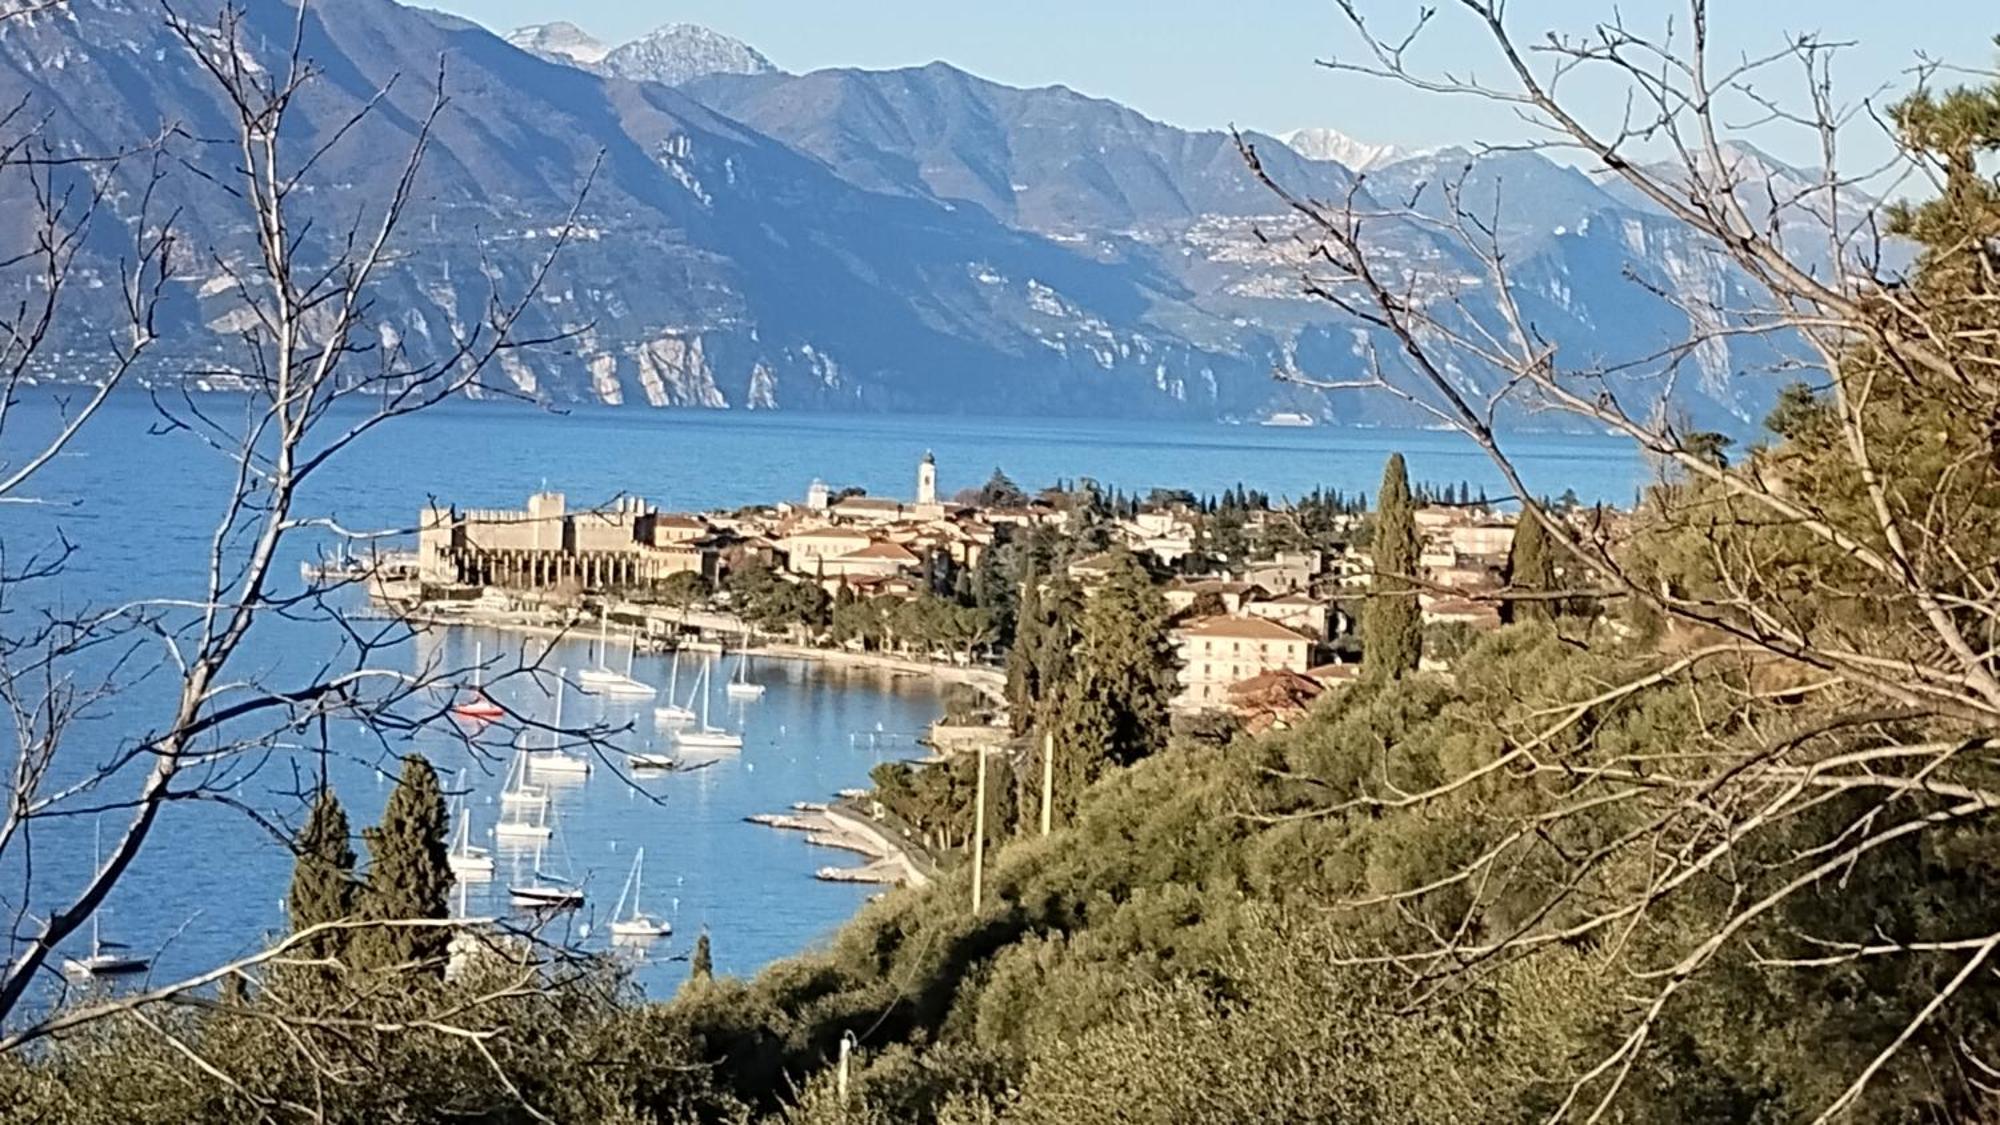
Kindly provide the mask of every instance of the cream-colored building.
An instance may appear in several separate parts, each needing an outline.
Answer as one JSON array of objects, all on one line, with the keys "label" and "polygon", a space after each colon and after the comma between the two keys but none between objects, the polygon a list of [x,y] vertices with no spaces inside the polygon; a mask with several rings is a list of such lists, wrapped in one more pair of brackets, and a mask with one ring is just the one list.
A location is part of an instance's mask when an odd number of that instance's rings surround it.
[{"label": "cream-colored building", "polygon": [[1304,672],[1311,664],[1313,642],[1305,635],[1276,622],[1253,616],[1216,616],[1197,619],[1175,631],[1174,636],[1182,666],[1179,675],[1182,689],[1175,706],[1190,711],[1226,705],[1230,687],[1254,676],[1271,671]]},{"label": "cream-colored building", "polygon": [[1335,608],[1330,600],[1316,598],[1304,593],[1292,593],[1275,598],[1254,600],[1243,606],[1241,613],[1274,622],[1316,639],[1325,639],[1332,633],[1335,616]]},{"label": "cream-colored building", "polygon": [[776,545],[787,555],[787,567],[797,574],[818,575],[820,562],[824,559],[848,554],[865,549],[874,541],[867,532],[850,528],[822,527],[795,532],[778,540]]}]

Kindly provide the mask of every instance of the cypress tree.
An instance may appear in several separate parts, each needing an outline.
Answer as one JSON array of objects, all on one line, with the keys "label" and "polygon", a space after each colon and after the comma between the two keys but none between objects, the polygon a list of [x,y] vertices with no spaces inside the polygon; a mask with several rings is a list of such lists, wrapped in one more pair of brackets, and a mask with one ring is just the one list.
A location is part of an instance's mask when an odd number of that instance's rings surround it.
[{"label": "cypress tree", "polygon": [[1047,627],[1038,577],[1031,566],[1024,580],[1013,638],[1007,657],[1005,695],[1009,705],[1010,726],[1016,735],[1024,733],[1031,727],[1044,688],[1039,678],[1038,659],[1044,633]]},{"label": "cypress tree", "polygon": [[1120,764],[1128,764],[1164,749],[1169,734],[1171,701],[1178,690],[1178,658],[1168,634],[1169,611],[1163,598],[1135,557],[1121,549],[1115,557],[1112,572],[1084,606],[1077,664],[1086,699],[1106,709],[1110,724],[1109,755]]},{"label": "cypress tree", "polygon": [[1371,594],[1364,609],[1362,628],[1364,673],[1374,679],[1395,679],[1416,671],[1422,654],[1421,613],[1413,580],[1417,570],[1420,548],[1405,463],[1401,453],[1392,454],[1385,467],[1373,528],[1372,551],[1375,573]]},{"label": "cypress tree", "polygon": [[[1556,575],[1547,537],[1537,509],[1525,504],[1510,549],[1507,566],[1507,585],[1513,592],[1546,593],[1556,589]],[[1551,620],[1555,606],[1544,600],[1509,600],[1501,605],[1502,620],[1507,623]]]},{"label": "cypress tree", "polygon": [[[436,772],[422,755],[414,753],[404,756],[402,773],[386,804],[381,823],[363,833],[371,856],[368,876],[360,901],[360,915],[372,921],[442,919],[449,916],[448,896],[453,880],[448,863],[448,812]],[[419,961],[442,971],[451,933],[445,928],[384,927],[365,931],[365,952],[357,950],[358,960],[377,968]]]},{"label": "cypress tree", "polygon": [[[314,926],[355,916],[356,884],[354,874],[356,855],[350,843],[349,822],[335,794],[324,785],[319,789],[306,824],[295,841],[296,860],[286,902],[291,933],[300,933]],[[335,930],[302,941],[298,951],[302,957],[337,959],[347,951],[349,932]]]},{"label": "cypress tree", "polygon": [[[1111,702],[1102,696],[1100,681],[1093,677],[1087,683],[1081,680],[1059,683],[1046,707],[1047,721],[1054,742],[1051,768],[1052,824],[1059,826],[1069,823],[1079,803],[1082,792],[1102,773],[1107,763],[1113,759],[1116,722]],[[1039,819],[1039,797],[1037,793],[1033,815]]]},{"label": "cypress tree", "polygon": [[691,957],[690,980],[707,981],[713,979],[713,969],[711,945],[708,932],[704,929],[698,937]]}]

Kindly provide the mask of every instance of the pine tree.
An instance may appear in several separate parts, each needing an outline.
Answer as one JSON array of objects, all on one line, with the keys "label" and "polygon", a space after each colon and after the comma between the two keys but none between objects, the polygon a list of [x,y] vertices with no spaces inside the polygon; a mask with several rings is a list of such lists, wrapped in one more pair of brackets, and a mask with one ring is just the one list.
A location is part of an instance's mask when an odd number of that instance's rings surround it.
[{"label": "pine tree", "polygon": [[[370,853],[370,865],[360,903],[360,915],[372,921],[440,919],[450,916],[448,898],[453,879],[448,863],[448,812],[436,772],[423,756],[414,753],[404,756],[402,773],[385,806],[381,823],[363,833]],[[434,966],[441,974],[451,931],[442,927],[383,927],[365,931],[366,943],[357,943],[357,959],[368,966],[383,967],[416,962]]]},{"label": "pine tree", "polygon": [[1391,455],[1385,467],[1374,524],[1371,548],[1375,574],[1371,594],[1364,609],[1362,628],[1364,673],[1372,678],[1395,679],[1416,671],[1421,657],[1421,612],[1413,580],[1417,570],[1420,547],[1404,458],[1398,453]]},{"label": "pine tree", "polygon": [[[291,933],[301,933],[316,925],[343,920],[355,916],[356,883],[354,874],[356,855],[350,843],[349,822],[333,791],[321,786],[306,824],[295,841],[296,859],[286,902]],[[349,932],[331,931],[305,940],[298,949],[302,958],[339,959],[348,948]]]},{"label": "pine tree", "polygon": [[709,933],[704,929],[698,937],[691,957],[690,972],[690,979],[697,981],[708,981],[713,979],[713,968],[711,944]]},{"label": "pine tree", "polygon": [[[1507,566],[1507,584],[1513,592],[1546,593],[1555,590],[1557,581],[1550,545],[1538,511],[1525,505],[1511,544]],[[1547,600],[1509,600],[1501,605],[1502,620],[1507,623],[1551,620],[1556,607]]]}]

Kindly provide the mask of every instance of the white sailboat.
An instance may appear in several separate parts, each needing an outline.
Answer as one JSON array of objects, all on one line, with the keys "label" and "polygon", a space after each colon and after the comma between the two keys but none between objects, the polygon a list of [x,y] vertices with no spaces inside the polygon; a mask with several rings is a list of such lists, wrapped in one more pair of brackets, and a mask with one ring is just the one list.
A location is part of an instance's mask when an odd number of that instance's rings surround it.
[{"label": "white sailboat", "polygon": [[448,866],[461,882],[476,880],[482,881],[492,878],[495,872],[495,863],[490,850],[471,844],[471,820],[469,807],[461,806],[459,826],[448,855]]},{"label": "white sailboat", "polygon": [[93,912],[91,922],[92,928],[91,951],[87,956],[66,958],[61,962],[64,974],[72,978],[87,978],[130,975],[146,972],[150,967],[149,959],[128,953],[129,945],[101,940],[97,913]]},{"label": "white sailboat", "polygon": [[697,717],[693,709],[678,702],[678,671],[680,664],[680,648],[676,646],[670,673],[670,682],[663,697],[664,701],[654,708],[655,721],[664,725],[681,724],[691,722]]},{"label": "white sailboat", "polygon": [[[91,916],[91,950],[87,956],[63,958],[62,965],[63,974],[74,979],[85,979],[103,976],[120,976],[142,973],[150,969],[150,960],[126,952],[130,947],[122,943],[102,940],[100,930],[100,919],[103,909],[101,905]],[[98,828],[94,827],[94,853],[97,857],[96,862],[101,865],[101,839]]]},{"label": "white sailboat", "polygon": [[743,742],[741,734],[713,726],[709,719],[710,700],[709,681],[712,664],[705,662],[696,689],[701,699],[700,725],[696,728],[676,730],[673,735],[676,742],[683,747],[717,750],[741,749]]},{"label": "white sailboat", "polygon": [[735,668],[735,675],[726,686],[725,691],[728,698],[742,700],[749,700],[762,698],[766,690],[764,685],[749,681],[747,677],[748,652],[749,648],[747,629],[746,630]]},{"label": "white sailboat", "polygon": [[656,694],[655,689],[633,677],[631,673],[636,651],[636,639],[628,648],[627,669],[621,673],[610,668],[608,657],[608,610],[600,612],[600,636],[597,648],[597,666],[579,671],[578,678],[581,688],[590,694],[626,698],[651,698]]},{"label": "white sailboat", "polygon": [[459,825],[448,854],[448,866],[460,882],[483,881],[491,878],[495,871],[495,862],[489,849],[472,844],[470,809],[462,806],[460,812]]},{"label": "white sailboat", "polygon": [[493,830],[497,839],[547,839],[551,833],[546,820],[548,797],[542,789],[527,782],[526,752],[517,752],[501,794],[502,816]]},{"label": "white sailboat", "polygon": [[590,763],[586,756],[566,752],[560,748],[563,703],[566,669],[559,669],[554,718],[548,748],[530,751],[529,762],[536,775],[580,775],[589,773]]},{"label": "white sailboat", "polygon": [[[643,940],[666,936],[672,933],[672,923],[665,919],[656,919],[643,912],[640,902],[644,848],[635,850],[634,862],[613,912],[611,931],[614,938]],[[629,915],[624,910],[629,899],[631,907]]]},{"label": "white sailboat", "polygon": [[560,910],[575,909],[582,906],[585,900],[584,890],[568,878],[552,875],[541,869],[541,849],[537,848],[530,880],[524,883],[510,884],[508,890],[510,901],[516,905],[539,909]]}]

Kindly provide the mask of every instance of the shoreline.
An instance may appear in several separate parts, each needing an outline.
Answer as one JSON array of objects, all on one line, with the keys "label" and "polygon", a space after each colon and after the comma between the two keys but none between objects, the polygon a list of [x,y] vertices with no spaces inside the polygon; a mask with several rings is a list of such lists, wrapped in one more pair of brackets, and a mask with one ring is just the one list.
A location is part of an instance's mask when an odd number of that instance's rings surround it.
[{"label": "shoreline", "polygon": [[[871,821],[860,802],[844,793],[832,802],[795,801],[789,814],[751,814],[745,821],[778,830],[804,833],[807,843],[862,855],[868,862],[852,867],[826,865],[813,870],[811,877],[822,882],[921,887],[928,885],[932,877],[912,853],[916,846]],[[999,669],[934,662],[895,655],[772,642],[747,649],[753,654],[770,658],[811,661],[827,665],[875,670],[898,676],[927,676],[948,683],[964,683],[998,699],[1004,694],[1005,673]],[[489,610],[444,613],[421,609],[399,609],[371,602],[370,612],[404,622],[414,628],[480,628],[548,639],[590,638],[586,624],[560,625]]]},{"label": "shoreline", "polygon": [[[997,698],[1004,692],[1005,672],[996,668],[929,661],[899,655],[802,645],[785,642],[770,642],[750,646],[747,651],[755,655],[877,670],[906,676],[928,676],[950,683],[963,683]],[[378,604],[371,606],[370,614],[407,623],[413,627],[482,628],[547,639],[593,639],[586,622],[559,626],[540,620],[525,620],[506,613],[491,611],[448,612],[420,609],[405,610],[382,607]]]}]

